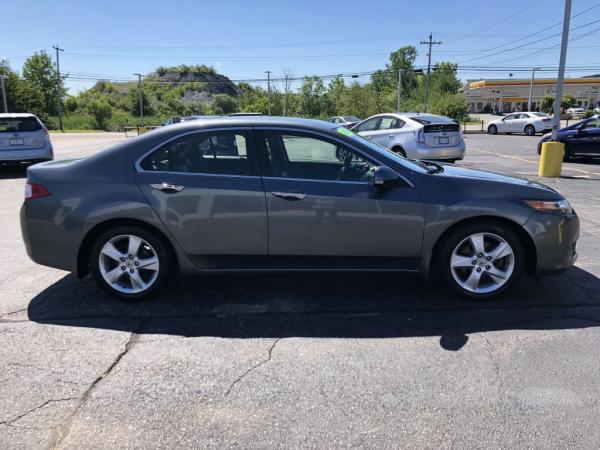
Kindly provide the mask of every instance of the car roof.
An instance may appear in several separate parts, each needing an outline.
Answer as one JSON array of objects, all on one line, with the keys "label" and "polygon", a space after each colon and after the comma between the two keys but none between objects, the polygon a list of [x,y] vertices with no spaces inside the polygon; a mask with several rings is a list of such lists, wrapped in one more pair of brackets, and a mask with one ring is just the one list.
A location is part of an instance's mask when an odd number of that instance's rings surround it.
[{"label": "car roof", "polygon": [[181,122],[168,127],[171,130],[178,130],[185,131],[200,128],[237,127],[269,126],[280,127],[299,127],[317,130],[332,130],[338,128],[337,124],[320,120],[287,117],[269,116],[227,116],[223,117],[216,117],[185,122]]},{"label": "car roof", "polygon": [[0,113],[0,118],[9,118],[28,117],[32,117],[36,118],[37,117],[33,114],[29,113]]}]

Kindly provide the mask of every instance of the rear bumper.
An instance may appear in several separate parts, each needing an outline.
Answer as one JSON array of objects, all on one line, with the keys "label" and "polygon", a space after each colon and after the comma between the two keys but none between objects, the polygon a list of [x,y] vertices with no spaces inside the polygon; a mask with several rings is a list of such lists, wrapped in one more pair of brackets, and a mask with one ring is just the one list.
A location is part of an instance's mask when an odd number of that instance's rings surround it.
[{"label": "rear bumper", "polygon": [[32,149],[4,150],[0,150],[0,162],[24,162],[44,160],[52,160],[54,156],[53,153],[53,146],[48,142],[44,147]]},{"label": "rear bumper", "polygon": [[430,147],[423,144],[417,144],[417,159],[444,160],[461,160],[464,158],[466,146],[463,140],[461,140],[460,144],[455,146],[441,147]]},{"label": "rear bumper", "polygon": [[575,262],[578,256],[576,249],[576,245],[580,232],[580,227],[579,220],[576,214],[569,215],[549,213],[539,213],[533,215],[524,226],[533,239],[537,250],[537,265],[535,275],[540,276],[553,274],[562,272],[572,266]]}]

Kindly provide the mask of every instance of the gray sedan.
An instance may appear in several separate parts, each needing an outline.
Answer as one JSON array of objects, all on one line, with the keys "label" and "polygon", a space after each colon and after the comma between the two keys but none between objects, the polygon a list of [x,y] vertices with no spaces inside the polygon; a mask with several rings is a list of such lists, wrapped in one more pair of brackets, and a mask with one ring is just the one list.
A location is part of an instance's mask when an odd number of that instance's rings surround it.
[{"label": "gray sedan", "polygon": [[577,257],[575,246],[579,233],[579,219],[565,198],[547,186],[521,179],[432,162],[408,160],[337,125],[320,121],[256,116],[217,119],[176,124],[127,141],[85,159],[44,163],[28,168],[26,196],[21,212],[22,233],[29,256],[40,264],[75,272],[81,277],[91,272],[101,287],[117,297],[128,299],[146,297],[158,292],[172,274],[250,270],[371,270],[420,272],[424,276],[436,275],[451,289],[478,299],[498,294],[513,286],[523,271],[536,277],[568,269]]}]

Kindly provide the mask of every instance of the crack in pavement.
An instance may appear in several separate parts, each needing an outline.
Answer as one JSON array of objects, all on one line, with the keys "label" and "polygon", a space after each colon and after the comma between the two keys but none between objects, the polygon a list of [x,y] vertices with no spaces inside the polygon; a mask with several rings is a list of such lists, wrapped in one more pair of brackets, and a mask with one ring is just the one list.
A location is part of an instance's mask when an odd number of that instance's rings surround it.
[{"label": "crack in pavement", "polygon": [[486,335],[482,335],[484,343],[484,347],[494,367],[495,374],[498,381],[498,388],[500,399],[500,404],[504,403],[504,393],[505,389],[503,381],[500,372],[500,368],[497,362],[493,353],[493,347]]},{"label": "crack in pavement", "polygon": [[130,336],[123,349],[113,360],[107,369],[99,376],[95,379],[78,400],[79,400],[74,410],[67,417],[56,429],[49,448],[56,449],[61,445],[68,436],[73,422],[79,412],[85,405],[100,382],[109,376],[125,355],[131,350],[138,340],[140,332],[148,319],[144,319],[139,322],[135,329],[131,332]]},{"label": "crack in pavement", "polygon": [[68,401],[77,400],[77,397],[67,397],[69,398],[51,399],[47,400],[41,404],[25,412],[20,414],[14,418],[9,420],[0,421],[0,425],[12,426],[16,422],[28,415],[38,410],[43,408],[49,404],[57,402],[61,402]]},{"label": "crack in pavement", "polygon": [[224,395],[224,398],[228,396],[236,385],[240,382],[249,374],[271,360],[273,356],[273,352],[275,347],[282,338],[283,337],[277,337],[273,342],[268,351],[267,357],[268,358],[264,359],[248,369],[235,379],[230,385]]}]

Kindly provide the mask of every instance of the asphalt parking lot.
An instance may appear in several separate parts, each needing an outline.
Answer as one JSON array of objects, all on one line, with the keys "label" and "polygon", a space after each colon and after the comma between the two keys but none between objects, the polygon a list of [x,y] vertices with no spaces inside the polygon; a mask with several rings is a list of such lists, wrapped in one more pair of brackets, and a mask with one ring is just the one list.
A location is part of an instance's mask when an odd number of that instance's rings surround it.
[{"label": "asphalt parking lot", "polygon": [[[566,163],[561,179],[543,180],[567,196],[580,216],[582,228],[577,266],[564,274],[537,281],[524,277],[513,291],[496,301],[474,303],[458,298],[414,276],[384,275],[237,275],[193,278],[171,288],[170,292],[149,303],[120,303],[102,293],[89,278],[81,280],[67,273],[36,265],[27,258],[20,235],[18,213],[23,198],[24,170],[0,169],[0,362],[0,441],[2,448],[158,448],[289,447],[472,448],[553,447],[597,448],[600,444],[600,208],[600,162]],[[536,179],[538,137],[467,135],[467,159],[459,164]],[[53,135],[57,159],[89,154],[123,138],[123,134]]]}]

